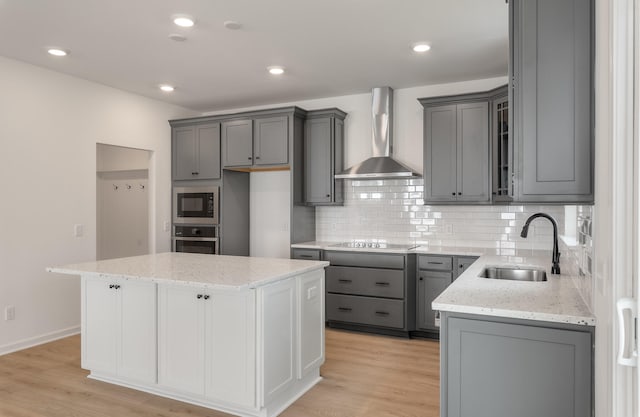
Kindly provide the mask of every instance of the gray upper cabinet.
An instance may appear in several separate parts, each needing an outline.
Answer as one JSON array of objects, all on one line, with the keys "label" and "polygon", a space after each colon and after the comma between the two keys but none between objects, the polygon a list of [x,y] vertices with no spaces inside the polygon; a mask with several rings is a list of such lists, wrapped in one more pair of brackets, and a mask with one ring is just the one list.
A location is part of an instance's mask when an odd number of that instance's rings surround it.
[{"label": "gray upper cabinet", "polygon": [[288,116],[278,116],[278,117],[254,119],[255,129],[254,143],[253,145],[254,165],[276,165],[288,163],[289,147],[288,120]]},{"label": "gray upper cabinet", "polygon": [[214,123],[212,124],[196,124],[192,126],[184,126],[173,128],[172,134],[173,158],[173,180],[206,179],[219,179],[221,175],[220,166],[220,123]]},{"label": "gray upper cabinet", "polygon": [[289,150],[288,117],[284,116],[228,121],[222,123],[223,161],[223,167],[244,167],[256,165],[286,165],[288,161]]},{"label": "gray upper cabinet", "polygon": [[343,169],[344,123],[345,113],[338,109],[329,109],[308,112],[305,124],[304,157],[305,164],[304,169],[305,203],[309,205],[338,205],[343,203],[343,180],[335,180],[334,175]]},{"label": "gray upper cabinet", "polygon": [[506,85],[495,90],[496,94],[492,99],[492,124],[491,128],[492,136],[492,158],[491,162],[492,170],[492,200],[495,202],[508,202],[513,201],[513,145],[509,130],[509,108],[508,87]]},{"label": "gray upper cabinet", "polygon": [[513,116],[516,174],[515,191],[517,200],[523,202],[593,202],[593,150],[594,146],[593,107],[594,86],[593,81],[593,47],[594,3],[588,0],[514,0],[509,2],[512,22],[511,45],[513,100]]},{"label": "gray upper cabinet", "polygon": [[476,94],[467,96],[458,96],[430,99],[419,99],[424,107],[424,203],[441,202],[486,202],[490,201],[489,194],[489,101],[485,95]]},{"label": "gray upper cabinet", "polygon": [[252,165],[253,161],[253,121],[249,119],[244,120],[234,120],[221,123],[222,129],[222,144],[223,154],[222,158],[224,167],[231,167]]}]

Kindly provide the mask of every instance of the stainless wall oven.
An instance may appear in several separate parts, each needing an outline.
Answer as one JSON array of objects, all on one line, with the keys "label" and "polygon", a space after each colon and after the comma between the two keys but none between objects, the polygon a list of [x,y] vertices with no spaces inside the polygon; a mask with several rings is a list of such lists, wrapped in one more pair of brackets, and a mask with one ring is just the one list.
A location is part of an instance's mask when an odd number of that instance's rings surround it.
[{"label": "stainless wall oven", "polygon": [[176,225],[174,227],[173,250],[175,252],[197,253],[204,254],[210,254],[214,255],[219,253],[219,243],[217,235],[217,228],[214,226],[184,226]]},{"label": "stainless wall oven", "polygon": [[174,224],[195,224],[206,225],[219,223],[219,186],[205,186],[203,187],[174,187],[173,198],[173,208]]}]

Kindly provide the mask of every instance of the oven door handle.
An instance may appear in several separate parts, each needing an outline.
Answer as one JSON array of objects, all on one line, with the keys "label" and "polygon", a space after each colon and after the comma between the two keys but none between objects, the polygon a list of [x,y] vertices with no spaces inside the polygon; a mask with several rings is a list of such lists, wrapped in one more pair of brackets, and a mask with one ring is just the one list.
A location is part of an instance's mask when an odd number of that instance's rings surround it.
[{"label": "oven door handle", "polygon": [[177,241],[196,241],[213,242],[218,241],[218,238],[202,237],[174,237],[173,239]]}]

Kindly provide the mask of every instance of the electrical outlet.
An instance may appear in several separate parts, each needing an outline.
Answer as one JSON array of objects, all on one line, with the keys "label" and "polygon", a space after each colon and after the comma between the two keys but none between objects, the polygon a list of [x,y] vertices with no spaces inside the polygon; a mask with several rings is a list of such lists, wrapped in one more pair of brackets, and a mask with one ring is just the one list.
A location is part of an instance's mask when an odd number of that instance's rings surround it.
[{"label": "electrical outlet", "polygon": [[312,287],[307,289],[307,300],[309,300],[313,299],[317,296],[318,290],[316,286]]},{"label": "electrical outlet", "polygon": [[165,232],[169,232],[170,230],[170,222],[168,221],[164,221],[163,226],[163,231]]},{"label": "electrical outlet", "polygon": [[450,235],[453,234],[453,225],[451,224],[446,224],[445,227],[445,233]]},{"label": "electrical outlet", "polygon": [[15,320],[15,307],[13,306],[7,306],[5,309],[5,321]]},{"label": "electrical outlet", "polygon": [[83,229],[83,224],[75,224],[74,227],[74,236],[77,237],[82,237],[83,235],[84,230]]}]

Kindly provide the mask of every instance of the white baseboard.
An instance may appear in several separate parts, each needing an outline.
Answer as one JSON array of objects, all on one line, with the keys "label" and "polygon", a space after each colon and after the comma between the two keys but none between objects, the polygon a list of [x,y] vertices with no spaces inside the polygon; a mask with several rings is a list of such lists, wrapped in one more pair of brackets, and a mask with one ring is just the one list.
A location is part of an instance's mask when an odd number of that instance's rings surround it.
[{"label": "white baseboard", "polygon": [[50,342],[80,333],[80,326],[76,326],[64,329],[63,329],[26,339],[0,346],[0,356]]}]

